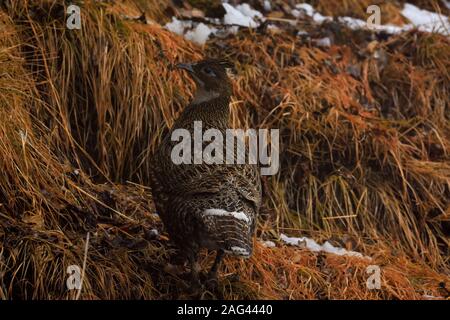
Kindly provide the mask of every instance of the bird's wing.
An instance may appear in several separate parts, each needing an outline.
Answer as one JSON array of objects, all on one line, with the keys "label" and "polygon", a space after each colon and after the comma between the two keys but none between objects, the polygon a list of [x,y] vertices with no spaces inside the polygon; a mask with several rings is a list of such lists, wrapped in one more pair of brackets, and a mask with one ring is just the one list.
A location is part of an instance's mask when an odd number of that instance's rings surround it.
[{"label": "bird's wing", "polygon": [[[170,155],[177,142],[171,141],[169,133],[162,142],[160,148],[155,155],[153,165],[155,192],[160,192],[164,194],[160,198],[166,198],[169,202],[171,196],[199,194],[200,193],[211,193],[222,192],[228,188],[236,189],[241,196],[254,204],[257,213],[261,203],[261,183],[258,165],[244,164],[182,164],[176,165],[172,163]],[[205,148],[206,144],[204,144],[203,149]],[[224,148],[224,155],[226,151]]]}]

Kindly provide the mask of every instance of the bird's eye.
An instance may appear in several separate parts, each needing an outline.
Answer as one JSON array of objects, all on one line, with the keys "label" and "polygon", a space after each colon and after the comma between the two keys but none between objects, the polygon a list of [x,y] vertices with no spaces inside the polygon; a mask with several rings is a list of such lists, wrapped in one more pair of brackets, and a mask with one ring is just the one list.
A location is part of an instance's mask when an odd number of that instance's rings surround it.
[{"label": "bird's eye", "polygon": [[208,67],[204,67],[203,70],[204,73],[208,75],[213,76],[215,77],[216,75],[214,71],[210,68]]}]

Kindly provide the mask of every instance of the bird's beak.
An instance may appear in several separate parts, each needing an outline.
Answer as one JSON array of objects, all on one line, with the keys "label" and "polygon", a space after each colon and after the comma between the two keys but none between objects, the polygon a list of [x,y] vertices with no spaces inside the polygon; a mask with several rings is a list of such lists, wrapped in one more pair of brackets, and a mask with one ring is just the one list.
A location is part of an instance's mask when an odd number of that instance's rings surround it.
[{"label": "bird's beak", "polygon": [[194,73],[193,64],[187,63],[181,63],[176,65],[177,68],[186,70],[191,73]]}]

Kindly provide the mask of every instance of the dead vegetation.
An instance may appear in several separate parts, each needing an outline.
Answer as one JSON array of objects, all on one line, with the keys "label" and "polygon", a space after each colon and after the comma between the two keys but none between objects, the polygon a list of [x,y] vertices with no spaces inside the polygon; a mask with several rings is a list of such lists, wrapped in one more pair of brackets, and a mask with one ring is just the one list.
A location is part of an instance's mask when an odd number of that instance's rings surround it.
[{"label": "dead vegetation", "polygon": [[[156,299],[191,298],[181,277],[167,273],[165,267],[175,254],[153,209],[148,185],[148,161],[165,128],[171,125],[192,92],[192,84],[171,67],[176,62],[197,60],[204,56],[226,56],[236,63],[238,74],[234,82],[233,122],[235,126],[281,129],[280,173],[264,180],[264,209],[259,223],[257,239],[276,240],[277,248],[267,248],[257,241],[254,256],[246,262],[227,258],[216,294],[205,292],[204,298],[247,299],[421,299],[428,296],[448,298],[450,193],[450,120],[450,41],[441,35],[412,32],[390,37],[347,29],[333,22],[320,28],[309,23],[302,26],[311,36],[296,36],[297,26],[284,25],[282,31],[242,30],[236,35],[211,40],[201,49],[161,27],[177,9],[168,2],[124,1],[108,3],[84,2],[82,30],[65,29],[65,8],[58,0],[23,1],[9,0],[0,9],[0,167],[3,173],[0,177],[0,299],[75,299],[78,292],[66,290],[67,266],[75,264],[82,266],[87,232],[90,239],[81,299]],[[314,253],[277,242],[280,233],[309,236],[320,242],[327,240],[369,256],[370,260]],[[382,290],[366,289],[366,266],[378,264],[382,271]],[[349,6],[338,6],[325,14],[342,14],[341,9],[355,13],[363,1],[345,1]],[[317,47],[314,40],[324,37],[332,39],[331,47]],[[127,17],[138,17],[144,10],[148,23]],[[205,252],[203,266],[212,262]],[[239,282],[233,276],[239,270]]]}]

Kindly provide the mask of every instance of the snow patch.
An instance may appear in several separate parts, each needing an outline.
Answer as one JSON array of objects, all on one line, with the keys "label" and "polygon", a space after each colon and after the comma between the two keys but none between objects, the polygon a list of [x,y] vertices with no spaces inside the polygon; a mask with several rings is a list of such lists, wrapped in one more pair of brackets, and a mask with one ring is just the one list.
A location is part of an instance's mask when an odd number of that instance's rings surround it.
[{"label": "snow patch", "polygon": [[295,9],[294,8],[291,12],[291,13],[295,18],[299,18],[301,16],[301,12],[299,10]]},{"label": "snow patch", "polygon": [[170,31],[174,33],[179,35],[183,35],[185,30],[185,28],[189,27],[193,24],[189,21],[183,21],[179,20],[175,17],[172,17],[172,21],[166,24],[165,27]]},{"label": "snow patch", "polygon": [[[372,23],[371,28],[376,31],[382,31],[386,32],[390,34],[394,34],[409,30],[413,28],[411,25],[406,25],[402,27],[394,25],[389,24],[385,25],[379,25],[373,24]],[[338,19],[341,23],[345,24],[350,28],[354,30],[363,29],[369,29],[367,22],[363,20],[355,18],[349,17],[339,17]]]},{"label": "snow patch", "polygon": [[[172,21],[166,24],[165,27],[170,31],[183,36],[188,40],[196,43],[202,46],[207,41],[210,35],[217,32],[216,28],[209,27],[203,23],[198,24],[192,29],[193,25],[192,21],[183,21],[179,20],[175,17],[172,17]],[[190,30],[186,32],[189,28]]]},{"label": "snow patch", "polygon": [[208,209],[204,211],[205,216],[206,215],[217,216],[230,216],[235,218],[236,219],[244,221],[247,223],[251,222],[250,221],[250,220],[244,212],[230,212],[225,210],[219,209]]},{"label": "snow patch", "polygon": [[302,10],[309,16],[313,16],[315,12],[315,10],[310,4],[306,3],[299,3],[301,4],[297,4],[296,7],[297,9]]},{"label": "snow patch", "polygon": [[[309,4],[305,3],[301,3],[296,5],[297,10],[295,10],[298,18],[301,14],[298,10],[302,10],[305,14],[311,17],[315,22],[320,23],[324,22],[326,20],[332,20],[332,18],[330,17],[324,16],[321,14],[315,11],[315,9]],[[295,16],[294,13],[292,14]]]},{"label": "snow patch", "polygon": [[[215,25],[220,24],[226,26],[220,30],[217,28],[208,26],[207,23],[198,23],[191,21],[182,21],[173,16],[171,21],[164,26],[170,31],[183,36],[187,39],[200,45],[204,45],[210,36],[225,32],[234,34],[238,32],[239,26],[251,28],[255,28],[259,26],[261,22],[265,21],[263,14],[246,3],[240,4],[235,7],[225,2],[222,4],[226,12],[225,16],[221,19],[204,18],[205,20]],[[398,26],[389,24],[385,25],[378,25],[372,24],[369,28],[375,31],[382,31],[391,34],[395,34],[413,29],[415,26],[419,31],[430,32],[436,32],[450,37],[450,22],[448,17],[436,13],[421,9],[411,4],[406,3],[401,13],[412,23],[402,26]],[[333,17],[325,16],[316,11],[310,4],[304,3],[298,3],[291,12],[294,17],[300,18],[306,15],[310,17],[317,23],[322,23],[325,21],[332,21]],[[367,22],[363,20],[349,17],[337,17],[338,21],[355,30],[360,29],[369,29]],[[325,38],[319,40],[318,45],[324,47],[328,47],[331,43]],[[270,11],[272,6],[270,0],[264,1],[264,10]],[[450,6],[450,1],[444,1],[445,5]],[[269,28],[276,30],[277,27],[269,25]],[[303,35],[303,31],[299,31],[299,35]]]},{"label": "snow patch", "polygon": [[205,23],[199,23],[193,30],[189,31],[184,35],[186,39],[198,44],[201,45],[205,44],[211,34],[213,34],[218,30],[215,28],[211,28],[204,24]]},{"label": "snow patch", "polygon": [[[398,26],[389,24],[383,25],[378,25],[372,24],[371,28],[376,31],[383,31],[390,34],[396,34],[401,32],[408,31],[416,27],[421,31],[428,32],[435,32],[449,36],[450,34],[450,23],[448,17],[440,14],[421,9],[411,4],[406,3],[401,13],[405,17],[413,23],[402,26]],[[310,4],[304,3],[296,4],[296,9],[292,10],[292,15],[297,18],[301,16],[302,12],[313,19],[316,23],[321,23],[327,20],[332,21],[334,17],[324,16],[317,12],[315,10]],[[346,25],[352,29],[369,29],[367,21],[350,17],[338,17],[338,21]]]},{"label": "snow patch", "polygon": [[242,13],[244,15],[248,17],[250,17],[254,19],[264,19],[263,14],[260,12],[256,10],[251,8],[249,4],[245,3],[237,6],[236,5],[236,9]]},{"label": "snow patch", "polygon": [[246,27],[255,28],[258,26],[258,23],[253,20],[253,16],[242,13],[245,12],[250,13],[245,9],[247,8],[242,7],[245,5],[240,5],[242,11],[234,7],[227,3],[222,3],[223,6],[226,11],[226,13],[224,17],[224,23],[230,25],[237,25]]},{"label": "snow patch", "polygon": [[317,46],[322,47],[330,47],[331,45],[331,39],[328,37],[323,37],[325,38],[318,39],[315,41]]},{"label": "snow patch", "polygon": [[450,1],[446,0],[442,0],[445,6],[449,9],[450,9]]},{"label": "snow patch", "polygon": [[299,246],[305,247],[307,249],[314,252],[320,252],[320,251],[324,252],[338,255],[343,256],[350,256],[362,258],[371,259],[368,257],[364,257],[361,253],[353,251],[346,250],[346,249],[333,246],[330,242],[326,241],[323,245],[318,244],[315,240],[305,237],[298,238],[296,237],[289,237],[281,233],[280,239],[288,245]]},{"label": "snow patch", "polygon": [[406,3],[401,13],[405,17],[411,21],[413,25],[418,27],[419,30],[427,32],[436,32],[448,35],[450,35],[450,25],[448,17],[426,10],[421,9],[411,4]]},{"label": "snow patch", "polygon": [[[206,21],[214,25],[221,24],[227,27],[225,30],[230,33],[237,33],[239,26],[254,28],[258,27],[261,21],[264,21],[265,19],[262,13],[254,9],[249,5],[245,3],[234,7],[227,3],[222,3],[226,13],[223,20],[215,18],[205,18]],[[205,44],[209,37],[212,35],[218,34],[220,30],[214,27],[211,27],[202,22],[198,23],[191,21],[186,21],[180,20],[175,17],[172,17],[172,21],[166,24],[165,28],[172,32],[185,37],[188,40],[201,45]]]},{"label": "snow patch", "polygon": [[276,244],[272,241],[260,241],[263,246],[268,248],[272,248],[276,247]]}]

